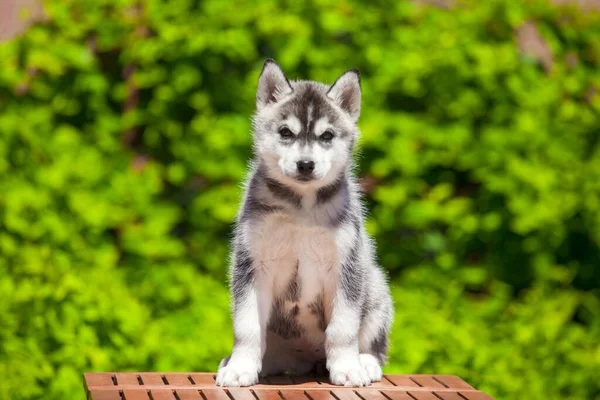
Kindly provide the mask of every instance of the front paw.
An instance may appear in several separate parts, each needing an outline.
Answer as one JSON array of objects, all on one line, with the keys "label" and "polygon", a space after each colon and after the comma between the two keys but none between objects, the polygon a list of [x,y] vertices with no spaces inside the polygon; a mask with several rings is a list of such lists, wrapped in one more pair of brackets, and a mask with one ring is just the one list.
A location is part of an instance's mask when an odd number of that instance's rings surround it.
[{"label": "front paw", "polygon": [[357,357],[357,358],[349,360],[337,362],[329,367],[331,383],[335,385],[359,387],[368,386],[371,382],[365,370]]},{"label": "front paw", "polygon": [[223,386],[234,387],[245,386],[249,386],[258,383],[258,375],[259,371],[256,367],[256,363],[250,360],[240,359],[242,360],[230,360],[226,365],[219,368],[216,380],[216,386]]},{"label": "front paw", "polygon": [[370,354],[364,353],[359,355],[360,362],[366,373],[371,382],[377,382],[381,381],[382,377],[382,369],[377,358]]}]

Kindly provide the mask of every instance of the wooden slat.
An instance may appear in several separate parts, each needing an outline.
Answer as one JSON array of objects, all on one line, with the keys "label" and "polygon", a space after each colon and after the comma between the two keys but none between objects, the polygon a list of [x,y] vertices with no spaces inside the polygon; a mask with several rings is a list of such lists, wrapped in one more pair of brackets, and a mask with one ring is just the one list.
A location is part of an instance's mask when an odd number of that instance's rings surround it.
[{"label": "wooden slat", "polygon": [[458,394],[459,393],[453,392],[441,392],[435,391],[437,392],[434,392],[438,397],[444,400],[463,400],[465,399]]},{"label": "wooden slat", "polygon": [[256,390],[253,390],[259,400],[281,400],[281,396],[279,395],[278,390],[271,390],[260,389]]},{"label": "wooden slat", "polygon": [[136,373],[117,373],[115,374],[118,385],[139,385],[139,383],[138,378],[137,380],[138,374]]},{"label": "wooden slat", "polygon": [[395,375],[385,375],[386,380],[387,379],[395,385],[397,386],[410,387],[419,387],[419,385],[413,381],[407,376]]},{"label": "wooden slat", "polygon": [[335,399],[329,390],[306,390],[305,392],[309,397],[312,400],[335,400]]},{"label": "wooden slat", "polygon": [[283,396],[285,400],[309,400],[306,395],[304,391],[305,390],[291,389],[289,390],[282,390],[281,393]]},{"label": "wooden slat", "polygon": [[460,394],[468,400],[494,400],[492,397],[482,392],[467,392],[461,391]]},{"label": "wooden slat", "polygon": [[366,400],[386,400],[386,398],[380,391],[373,389],[357,389],[356,392],[362,398]]},{"label": "wooden slat", "polygon": [[435,396],[432,392],[418,391],[409,391],[408,393],[413,397],[418,400],[439,400],[439,397]]},{"label": "wooden slat", "polygon": [[295,386],[296,387],[317,387],[319,386],[318,382],[315,382],[315,378],[314,377],[302,376],[303,377],[292,376],[291,379]]},{"label": "wooden slat", "polygon": [[169,385],[178,386],[190,386],[191,384],[190,380],[188,378],[188,374],[180,373],[166,373],[165,376],[169,384]]},{"label": "wooden slat", "polygon": [[114,390],[90,390],[91,400],[121,400],[121,398],[120,394],[118,390],[112,389]]},{"label": "wooden slat", "polygon": [[405,392],[395,391],[384,391],[384,392],[386,396],[387,397],[392,400],[414,400],[414,398],[409,395]]},{"label": "wooden slat", "polygon": [[360,399],[356,393],[352,390],[344,389],[337,385],[337,389],[333,389],[332,392],[334,396],[340,400],[360,400]]},{"label": "wooden slat", "polygon": [[202,393],[207,400],[230,400],[228,395],[227,395],[223,389],[204,389],[203,388]]},{"label": "wooden slat", "polygon": [[330,388],[340,387],[330,383],[329,378],[328,376],[318,376],[314,378],[316,382],[320,383],[320,386],[325,387],[332,387]]},{"label": "wooden slat", "polygon": [[282,375],[278,376],[271,376],[267,377],[267,381],[272,385],[292,385],[293,383],[292,379],[288,376]]},{"label": "wooden slat", "polygon": [[149,386],[163,386],[164,384],[163,380],[162,379],[162,374],[150,373],[141,373],[139,374],[142,380],[144,385]]},{"label": "wooden slat", "polygon": [[[122,400],[121,392],[125,400],[150,400],[147,390],[151,390],[154,400],[232,400],[387,400],[466,400],[494,400],[490,396],[478,391],[458,377],[447,375],[385,375],[381,382],[375,382],[371,386],[362,388],[346,388],[330,384],[328,376],[310,377],[271,376],[267,379],[261,378],[261,383],[249,388],[219,388],[215,386],[215,373],[169,373],[147,372],[145,373],[85,373],[85,385],[91,400]],[[114,385],[113,376],[119,385]],[[168,383],[168,387],[163,380],[163,375]],[[143,385],[138,381],[139,376]]]},{"label": "wooden slat", "polygon": [[256,399],[252,393],[248,388],[227,388],[227,390],[232,398],[236,400],[256,400]]},{"label": "wooden slat", "polygon": [[150,400],[150,398],[147,391],[145,390],[140,390],[136,389],[134,390],[125,390],[123,391],[125,400]]},{"label": "wooden slat", "polygon": [[196,389],[180,389],[175,391],[180,400],[203,400],[202,396],[201,396],[199,391]]},{"label": "wooden slat", "polygon": [[213,385],[215,384],[215,380],[214,378],[215,374],[211,373],[191,373],[190,375],[196,385]]},{"label": "wooden slat", "polygon": [[415,376],[410,376],[410,378],[422,387],[429,388],[444,388],[445,386],[434,379],[430,376],[422,375],[413,375]]},{"label": "wooden slat", "polygon": [[433,377],[438,381],[450,388],[459,389],[475,389],[463,380],[456,376],[444,375],[434,375]]},{"label": "wooden slat", "polygon": [[111,373],[85,373],[84,376],[87,383],[87,387],[98,386],[102,386],[109,387],[114,385],[112,378],[115,375]]},{"label": "wooden slat", "polygon": [[153,400],[176,400],[176,399],[171,389],[152,389],[150,392]]},{"label": "wooden slat", "polygon": [[259,379],[259,383],[252,386],[252,389],[261,390],[271,390],[279,388],[277,387],[279,386],[271,385],[265,381],[265,383],[261,383],[260,378]]},{"label": "wooden slat", "polygon": [[388,380],[384,377],[382,377],[381,381],[377,382],[372,382],[371,385],[374,388],[387,388],[395,386]]}]

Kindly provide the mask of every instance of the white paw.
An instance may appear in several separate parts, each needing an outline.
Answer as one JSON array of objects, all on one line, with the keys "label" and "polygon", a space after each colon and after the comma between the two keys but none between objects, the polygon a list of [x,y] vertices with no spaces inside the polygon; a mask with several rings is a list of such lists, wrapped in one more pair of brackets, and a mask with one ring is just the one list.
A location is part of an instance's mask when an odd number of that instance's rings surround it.
[{"label": "white paw", "polygon": [[382,377],[382,369],[377,359],[373,355],[364,353],[359,355],[359,359],[362,366],[371,382],[377,382],[381,381]]},{"label": "white paw", "polygon": [[258,370],[256,367],[256,363],[249,360],[231,360],[224,365],[223,361],[218,371],[216,382],[216,386],[226,386],[230,387],[249,386],[258,383]]},{"label": "white paw", "polygon": [[371,382],[365,370],[362,366],[358,358],[354,360],[336,362],[336,363],[329,367],[330,375],[330,380],[333,385],[360,387],[368,386]]}]

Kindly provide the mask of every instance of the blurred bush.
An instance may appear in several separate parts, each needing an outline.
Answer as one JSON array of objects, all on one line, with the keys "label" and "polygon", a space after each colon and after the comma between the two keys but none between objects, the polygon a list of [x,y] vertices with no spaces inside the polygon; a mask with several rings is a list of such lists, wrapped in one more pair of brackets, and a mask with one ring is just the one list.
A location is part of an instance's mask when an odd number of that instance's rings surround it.
[{"label": "blurred bush", "polygon": [[600,18],[597,13],[535,1],[458,1],[444,9],[420,3],[372,1],[256,2],[134,0],[52,0],[45,3],[47,19],[13,41],[0,45],[0,204],[0,399],[60,399],[81,397],[81,372],[91,370],[214,370],[232,344],[226,284],[228,246],[250,149],[250,123],[257,77],[265,57],[276,57],[291,78],[308,78],[329,82],[351,66],[362,69],[364,98],[359,171],[372,215],[367,226],[377,239],[381,264],[390,272],[397,310],[388,372],[457,374],[498,398],[557,399],[600,399],[600,93]]}]

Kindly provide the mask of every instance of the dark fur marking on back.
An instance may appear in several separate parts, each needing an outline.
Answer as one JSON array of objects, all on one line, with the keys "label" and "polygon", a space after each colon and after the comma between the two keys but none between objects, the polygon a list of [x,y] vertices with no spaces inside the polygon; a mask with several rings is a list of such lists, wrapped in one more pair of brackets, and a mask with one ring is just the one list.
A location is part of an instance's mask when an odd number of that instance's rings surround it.
[{"label": "dark fur marking on back", "polygon": [[356,302],[360,300],[362,289],[363,273],[358,259],[360,242],[356,242],[347,258],[342,265],[341,278],[342,291],[348,300],[352,302]]},{"label": "dark fur marking on back", "polygon": [[233,268],[231,287],[234,308],[238,307],[240,302],[242,302],[254,280],[254,276],[253,261],[248,251],[244,249],[241,249],[236,252],[235,260],[235,264]]},{"label": "dark fur marking on back", "polygon": [[371,291],[366,291],[364,300],[362,303],[360,311],[360,319],[362,324],[365,319],[369,314],[369,313],[382,307],[382,299],[379,295],[379,293],[375,293]]}]

